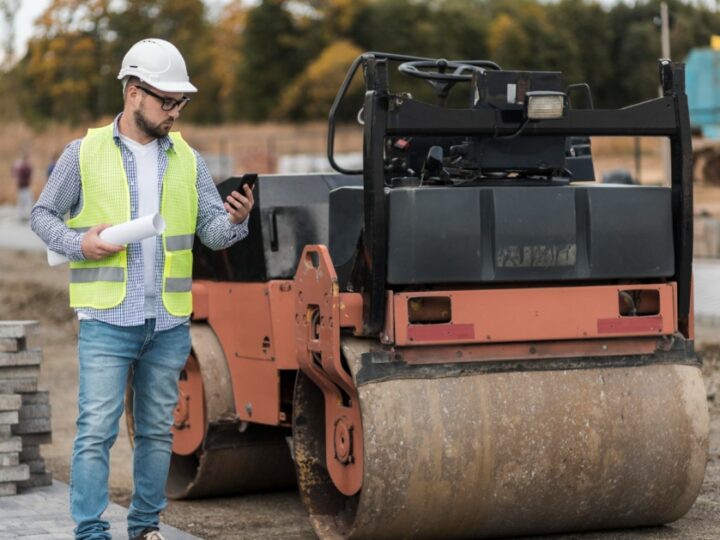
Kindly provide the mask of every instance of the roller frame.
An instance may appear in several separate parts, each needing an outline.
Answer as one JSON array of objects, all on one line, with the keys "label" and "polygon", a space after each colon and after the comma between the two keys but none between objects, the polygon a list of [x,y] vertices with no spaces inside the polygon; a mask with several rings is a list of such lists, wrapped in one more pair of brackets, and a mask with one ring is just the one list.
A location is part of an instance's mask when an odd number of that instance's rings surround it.
[{"label": "roller frame", "polygon": [[349,496],[358,492],[362,486],[363,464],[363,449],[362,426],[357,391],[351,376],[343,365],[340,349],[341,301],[336,273],[326,246],[305,246],[295,277],[296,303],[295,319],[296,323],[297,360],[299,368],[323,391],[325,408],[325,442],[327,467],[335,485],[342,493]]}]

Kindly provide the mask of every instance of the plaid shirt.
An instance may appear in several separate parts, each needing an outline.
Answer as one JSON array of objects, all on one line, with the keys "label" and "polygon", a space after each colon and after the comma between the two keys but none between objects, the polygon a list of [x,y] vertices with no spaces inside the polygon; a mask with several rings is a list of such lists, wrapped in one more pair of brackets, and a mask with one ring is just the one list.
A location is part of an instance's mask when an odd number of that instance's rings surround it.
[{"label": "plaid shirt", "polygon": [[[84,234],[70,230],[61,218],[69,212],[74,218],[82,208],[82,197],[79,156],[81,138],[69,144],[59,159],[38,201],[32,209],[30,227],[46,244],[50,250],[63,254],[73,261],[84,260],[81,245]],[[245,237],[248,232],[248,220],[240,224],[232,224],[204,161],[195,150],[197,161],[198,216],[195,233],[207,247],[217,250],[228,247]],[[86,308],[76,310],[81,318],[90,318],[121,326],[134,326],[144,324],[144,289],[142,249],[140,241],[127,245],[128,260],[126,297],[121,304],[113,308],[101,310]],[[168,313],[162,302],[162,279],[164,264],[164,255],[161,236],[156,237],[155,273],[156,331],[166,330],[187,321],[187,317],[175,317]],[[119,114],[114,121],[113,137],[120,150],[129,186],[132,219],[138,218],[138,193],[136,164],[132,153],[120,139],[118,128]],[[174,151],[171,138],[166,136],[158,140],[158,189],[161,194],[163,178],[168,165],[168,153]]]}]

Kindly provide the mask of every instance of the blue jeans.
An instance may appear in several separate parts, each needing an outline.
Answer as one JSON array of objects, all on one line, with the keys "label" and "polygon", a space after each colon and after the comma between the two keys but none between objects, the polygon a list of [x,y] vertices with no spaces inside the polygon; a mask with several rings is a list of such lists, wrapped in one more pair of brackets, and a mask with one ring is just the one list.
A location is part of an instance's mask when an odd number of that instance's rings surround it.
[{"label": "blue jeans", "polygon": [[134,393],[135,432],[133,460],[133,475],[134,487],[128,515],[128,533],[131,538],[146,528],[159,526],[159,513],[167,506],[164,491],[170,462],[172,442],[171,427],[177,399],[178,379],[190,350],[189,322],[165,331],[155,332],[155,319],[149,319],[141,326],[123,327],[92,320],[81,320],[78,345],[79,367],[79,384],[77,432],[74,442],[71,467],[70,503],[72,516],[76,524],[75,535],[78,540],[110,539],[109,523],[100,518],[108,504],[109,451],[117,437],[119,419],[123,411],[125,386],[131,372]]}]

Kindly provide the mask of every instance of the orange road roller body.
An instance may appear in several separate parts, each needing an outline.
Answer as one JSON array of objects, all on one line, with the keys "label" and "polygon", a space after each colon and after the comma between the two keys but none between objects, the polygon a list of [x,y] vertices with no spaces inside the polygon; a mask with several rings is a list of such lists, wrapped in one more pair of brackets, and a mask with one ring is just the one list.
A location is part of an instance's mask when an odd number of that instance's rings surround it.
[{"label": "orange road roller body", "polygon": [[[259,176],[248,238],[233,248],[215,253],[196,245],[193,289],[192,350],[179,384],[168,496],[184,498],[297,487],[319,538],[490,538],[662,524],[680,518],[694,502],[703,480],[708,447],[708,414],[699,361],[694,351],[692,303],[692,194],[690,133],[682,65],[663,60],[659,65],[663,96],[620,110],[574,109],[570,96],[584,85],[564,86],[560,73],[504,71],[490,61],[454,61],[368,52],[353,63],[330,112],[328,158],[337,173]],[[665,136],[671,142],[672,174],[670,187],[595,185],[590,136]],[[336,164],[333,147],[335,119],[354,74],[362,67],[366,88],[361,117],[364,133],[363,168],[352,171]],[[388,66],[397,61],[403,74],[429,81],[437,97],[434,105],[389,89]],[[448,93],[457,83],[470,89],[465,104],[451,103]],[[217,186],[221,194],[238,180],[232,179]],[[128,420],[132,432],[132,395],[128,398]]]}]

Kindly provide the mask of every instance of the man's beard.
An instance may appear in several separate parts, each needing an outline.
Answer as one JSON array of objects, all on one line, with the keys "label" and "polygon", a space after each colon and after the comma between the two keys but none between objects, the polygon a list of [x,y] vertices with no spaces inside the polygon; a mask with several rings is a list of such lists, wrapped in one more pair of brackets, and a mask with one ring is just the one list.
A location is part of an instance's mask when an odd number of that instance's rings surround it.
[{"label": "man's beard", "polygon": [[173,123],[172,119],[166,120],[155,125],[150,124],[143,114],[141,109],[134,110],[134,120],[138,128],[150,137],[157,139],[167,136],[171,128]]}]

